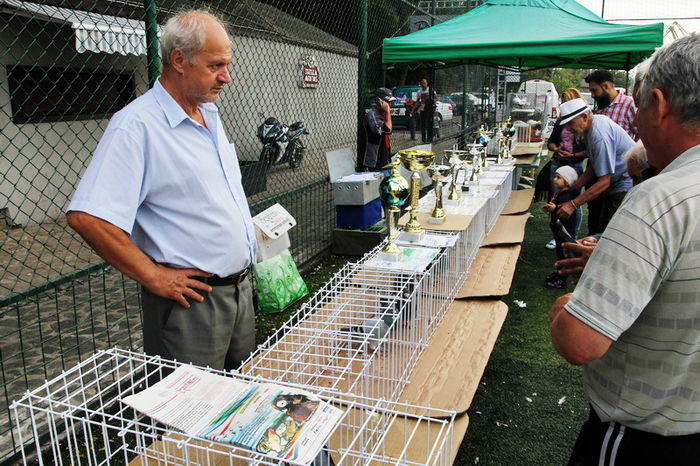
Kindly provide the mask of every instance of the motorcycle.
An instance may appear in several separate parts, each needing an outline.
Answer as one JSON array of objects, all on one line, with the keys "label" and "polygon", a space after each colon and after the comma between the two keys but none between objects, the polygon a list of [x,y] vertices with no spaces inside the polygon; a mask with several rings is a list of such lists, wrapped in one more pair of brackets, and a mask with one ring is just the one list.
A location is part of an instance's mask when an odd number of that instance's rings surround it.
[{"label": "motorcycle", "polygon": [[280,123],[277,119],[270,117],[261,125],[257,128],[257,137],[263,144],[259,160],[264,162],[269,166],[289,163],[290,167],[295,169],[300,166],[305,153],[306,148],[301,139],[302,135],[309,134],[303,121],[296,122],[288,126]]}]

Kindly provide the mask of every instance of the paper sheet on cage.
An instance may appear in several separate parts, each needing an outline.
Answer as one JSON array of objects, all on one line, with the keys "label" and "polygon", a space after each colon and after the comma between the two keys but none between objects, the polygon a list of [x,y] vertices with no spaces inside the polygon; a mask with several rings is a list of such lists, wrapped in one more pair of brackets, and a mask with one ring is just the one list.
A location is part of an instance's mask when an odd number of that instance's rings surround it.
[{"label": "paper sheet on cage", "polygon": [[[431,214],[426,212],[418,212],[417,218],[424,230],[443,231],[465,231],[469,226],[473,217],[472,215],[467,215],[449,214],[447,215],[443,224],[431,224],[429,221]],[[410,217],[408,213],[400,218],[399,225],[404,226],[408,221]]]},{"label": "paper sheet on cage", "polygon": [[[430,340],[428,346],[421,356],[399,400],[413,405],[424,406],[445,410],[454,410],[462,414],[469,408],[509,308],[502,301],[492,300],[456,300],[452,305]],[[415,409],[417,414],[431,414],[429,410]]]},{"label": "paper sheet on cage", "polygon": [[480,248],[470,267],[466,280],[456,295],[456,298],[495,297],[505,296],[509,293],[521,247],[520,245],[507,245],[505,246]]},{"label": "paper sheet on cage", "polygon": [[[388,430],[387,435],[381,438],[382,432],[375,427],[386,423],[384,417],[380,417],[375,420],[370,420],[367,429],[368,433],[363,436],[365,442],[372,447],[369,451],[374,451],[374,457],[370,458],[368,453],[365,459],[348,452],[348,463],[357,464],[382,465],[393,464],[453,464],[469,424],[469,418],[467,413],[457,415],[452,426],[452,436],[445,435],[445,428],[443,424],[433,421],[401,416],[397,417]],[[341,457],[339,452],[344,445],[351,443],[352,439],[342,435],[339,428],[330,441],[331,456],[335,464],[340,464]],[[359,413],[351,414],[345,419],[353,419],[359,426],[368,419]],[[378,447],[374,448],[373,438],[383,440]],[[447,458],[436,456],[443,452],[451,456]]]},{"label": "paper sheet on cage", "polygon": [[503,210],[501,215],[507,215],[520,214],[528,211],[533,200],[535,189],[533,188],[528,189],[513,191],[506,205]]},{"label": "paper sheet on cage", "polygon": [[501,245],[522,243],[524,239],[525,226],[530,214],[526,213],[518,215],[501,215],[493,228],[483,241],[482,246],[497,246]]}]

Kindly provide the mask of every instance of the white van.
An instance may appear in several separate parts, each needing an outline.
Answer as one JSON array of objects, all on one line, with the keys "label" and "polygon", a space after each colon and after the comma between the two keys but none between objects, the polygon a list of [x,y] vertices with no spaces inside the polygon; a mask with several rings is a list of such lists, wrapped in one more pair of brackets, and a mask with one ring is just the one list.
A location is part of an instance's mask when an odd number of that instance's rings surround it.
[{"label": "white van", "polygon": [[537,109],[543,112],[544,116],[551,118],[557,118],[557,110],[559,103],[559,96],[553,83],[543,80],[535,79],[526,81],[520,84],[518,92],[523,93],[536,94],[536,99],[535,104]]},{"label": "white van", "polygon": [[521,83],[518,92],[520,93],[531,94],[535,96],[535,109],[541,114],[542,134],[543,138],[548,138],[551,133],[557,118],[557,114],[559,103],[559,96],[553,83],[544,80],[534,79]]}]

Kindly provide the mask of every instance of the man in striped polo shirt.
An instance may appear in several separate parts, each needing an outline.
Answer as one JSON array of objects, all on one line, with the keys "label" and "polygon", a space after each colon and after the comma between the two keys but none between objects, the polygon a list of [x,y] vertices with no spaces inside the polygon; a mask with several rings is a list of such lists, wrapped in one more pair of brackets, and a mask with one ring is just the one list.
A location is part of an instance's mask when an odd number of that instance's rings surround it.
[{"label": "man in striped polo shirt", "polygon": [[698,465],[700,461],[700,93],[700,35],[690,35],[658,50],[653,56],[639,93],[637,124],[651,164],[661,169],[661,173],[632,189],[609,224],[587,264],[575,291],[558,299],[550,311],[552,341],[556,350],[572,364],[583,365],[583,389],[591,405],[590,417],[582,428],[570,459],[569,465]]}]

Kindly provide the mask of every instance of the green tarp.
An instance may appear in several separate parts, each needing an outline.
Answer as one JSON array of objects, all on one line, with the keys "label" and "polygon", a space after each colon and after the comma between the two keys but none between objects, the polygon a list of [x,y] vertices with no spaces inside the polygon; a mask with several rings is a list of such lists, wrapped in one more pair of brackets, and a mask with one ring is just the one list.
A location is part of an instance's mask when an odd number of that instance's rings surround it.
[{"label": "green tarp", "polygon": [[608,23],[573,0],[488,0],[482,5],[462,15],[435,26],[400,37],[385,39],[383,43],[383,59],[385,63],[416,62],[434,62],[476,64],[499,66],[517,66],[529,68],[549,67],[629,69],[652,53],[663,41],[663,23],[644,25],[627,25]]}]

